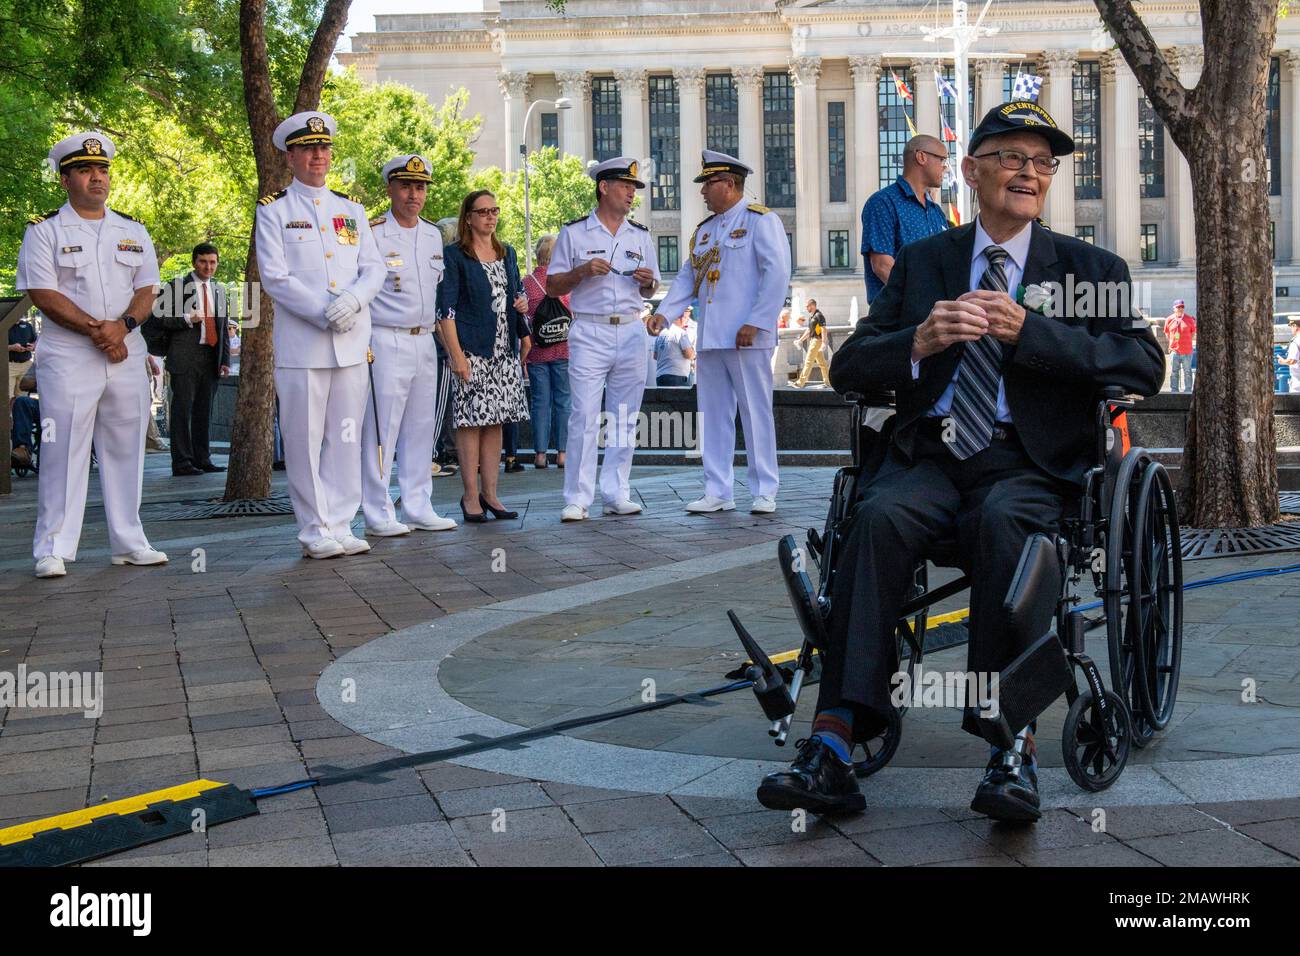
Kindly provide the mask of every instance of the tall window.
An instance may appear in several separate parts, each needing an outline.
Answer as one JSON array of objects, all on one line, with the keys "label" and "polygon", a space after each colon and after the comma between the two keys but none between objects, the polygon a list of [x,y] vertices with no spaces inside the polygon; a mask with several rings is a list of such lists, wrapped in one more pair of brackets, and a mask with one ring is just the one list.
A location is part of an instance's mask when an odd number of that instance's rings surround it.
[{"label": "tall window", "polygon": [[[882,70],[878,86],[879,146],[879,173],[881,186],[893,183],[902,172],[902,155],[904,146],[911,135],[905,114],[915,122],[914,103],[900,96],[891,75],[891,67]],[[893,67],[892,72],[910,91],[913,87],[913,75],[910,67]]]},{"label": "tall window", "polygon": [[558,113],[551,112],[540,114],[541,134],[541,146],[545,148],[550,147],[559,150],[559,134]]},{"label": "tall window", "polygon": [[611,77],[594,77],[592,81],[591,93],[592,101],[592,137],[594,158],[599,162],[619,156],[621,152],[621,98],[617,81]]},{"label": "tall window", "polygon": [[849,268],[849,232],[845,230],[833,230],[828,232],[828,260],[830,268]]},{"label": "tall window", "polygon": [[1145,94],[1140,92],[1138,111],[1139,122],[1140,194],[1142,198],[1159,198],[1165,195],[1163,122]]},{"label": "tall window", "polygon": [[679,210],[681,205],[679,100],[676,80],[671,76],[653,76],[648,77],[650,152],[654,162],[655,176],[652,186],[651,205],[654,210]]},{"label": "tall window", "polygon": [[1095,226],[1091,225],[1080,225],[1076,226],[1075,233],[1076,238],[1091,244],[1095,244]]},{"label": "tall window", "polygon": [[1266,95],[1267,122],[1265,128],[1265,149],[1270,188],[1270,195],[1281,195],[1281,179],[1280,82],[1279,57],[1272,57],[1270,63]]},{"label": "tall window", "polygon": [[765,204],[776,209],[794,207],[796,190],[794,134],[794,94],[792,81],[788,72],[766,72],[764,76],[763,95],[764,131]]},{"label": "tall window", "polygon": [[1018,73],[1039,75],[1037,62],[1028,58],[1006,62],[1004,71],[1002,93],[1003,102],[1010,102],[1013,98],[1014,81]]},{"label": "tall window", "polygon": [[[953,203],[956,199],[955,178],[960,172],[956,159],[958,142],[954,140],[944,142],[949,159],[949,165],[945,177],[945,184],[941,191],[940,198],[943,204]],[[975,125],[974,108],[976,83],[974,65],[968,70],[967,89],[968,115],[966,130],[968,139]],[[951,98],[943,97],[941,101],[942,116],[956,135],[956,104]],[[956,88],[955,66],[951,63],[945,63],[942,68],[942,76]]]},{"label": "tall window", "polygon": [[1158,224],[1141,224],[1140,243],[1141,262],[1158,262]]},{"label": "tall window", "polygon": [[739,156],[738,119],[738,95],[733,76],[729,73],[706,74],[705,84],[706,116],[706,148],[722,152],[734,156]]},{"label": "tall window", "polygon": [[664,235],[657,237],[657,254],[658,262],[661,272],[676,272],[680,269],[678,237],[674,235]]},{"label": "tall window", "polygon": [[1075,155],[1075,199],[1095,199],[1102,197],[1101,154],[1101,79],[1100,63],[1096,61],[1083,61],[1075,64],[1072,78]]},{"label": "tall window", "polygon": [[845,103],[841,101],[828,102],[827,134],[828,138],[829,202],[847,202]]}]

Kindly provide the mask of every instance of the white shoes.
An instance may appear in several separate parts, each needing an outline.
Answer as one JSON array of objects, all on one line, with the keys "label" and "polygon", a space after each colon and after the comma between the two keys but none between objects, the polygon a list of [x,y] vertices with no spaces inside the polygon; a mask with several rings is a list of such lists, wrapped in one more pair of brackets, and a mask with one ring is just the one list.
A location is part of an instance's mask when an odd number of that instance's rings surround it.
[{"label": "white shoes", "polygon": [[721,511],[731,511],[735,509],[734,500],[718,498],[707,494],[702,497],[689,503],[686,507],[687,512],[694,513],[707,513]]},{"label": "white shoes", "polygon": [[579,521],[587,519],[589,515],[586,508],[576,505],[566,505],[561,513],[561,522]]},{"label": "white shoes", "polygon": [[111,564],[115,566],[130,565],[147,566],[167,563],[169,557],[164,553],[151,548],[147,548],[126,554],[111,556]]},{"label": "white shoes", "polygon": [[607,515],[629,515],[641,513],[643,509],[641,505],[626,498],[610,503],[606,503],[603,508],[603,513]]},{"label": "white shoes", "polygon": [[751,513],[774,513],[776,509],[776,504],[774,496],[754,496],[751,507]]},{"label": "white shoes", "polygon": [[324,537],[302,547],[303,556],[315,559],[327,559],[339,556],[345,553],[343,546],[340,542],[332,538]]},{"label": "white shoes", "polygon": [[389,521],[378,526],[372,527],[367,525],[365,533],[369,536],[383,537],[400,536],[409,534],[412,529],[405,524],[395,521]]},{"label": "white shoes", "polygon": [[50,555],[38,560],[35,567],[35,577],[40,578],[51,578],[65,576],[66,572],[63,559]]},{"label": "white shoes", "polygon": [[370,545],[365,541],[352,535],[350,533],[338,540],[345,555],[354,555],[371,551]]},{"label": "white shoes", "polygon": [[452,518],[439,516],[434,512],[432,518],[426,521],[407,521],[406,524],[410,529],[428,531],[443,531],[455,529],[459,524]]}]

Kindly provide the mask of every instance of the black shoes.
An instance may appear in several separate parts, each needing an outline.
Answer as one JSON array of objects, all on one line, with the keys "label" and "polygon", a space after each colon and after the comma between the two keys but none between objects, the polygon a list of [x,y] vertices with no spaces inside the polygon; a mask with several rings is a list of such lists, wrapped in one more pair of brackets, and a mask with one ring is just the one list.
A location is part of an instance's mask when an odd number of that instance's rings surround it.
[{"label": "black shoes", "polygon": [[525,469],[524,465],[518,461],[516,457],[508,457],[505,459],[504,470],[505,473],[514,473],[523,472]]},{"label": "black shoes", "polygon": [[200,476],[204,474],[204,471],[191,465],[186,465],[173,468],[172,474],[176,477],[183,477]]},{"label": "black shoes", "polygon": [[199,464],[198,467],[203,473],[217,473],[226,471],[225,467],[217,465],[211,462]]},{"label": "black shoes", "polygon": [[460,502],[463,518],[466,523],[486,523],[488,519],[486,514],[482,512],[471,514],[466,511],[463,497]]},{"label": "black shoes", "polygon": [[819,738],[798,741],[799,753],[788,771],[775,772],[766,776],[758,788],[757,797],[762,806],[775,810],[803,809],[819,815],[828,815],[859,812],[865,809],[865,799],[860,791],[852,766],[843,762]]},{"label": "black shoes", "polygon": [[[518,512],[501,508],[497,508],[488,503],[484,497],[480,494],[479,499],[481,507],[492,514],[495,519],[514,519],[518,518]],[[519,470],[523,470],[521,465]]]},{"label": "black shoes", "polygon": [[1041,816],[1039,796],[1035,769],[1030,763],[1021,761],[1021,756],[1013,751],[1005,751],[994,755],[990,760],[985,774],[970,805],[970,809],[999,821],[1016,822],[1036,822]]}]

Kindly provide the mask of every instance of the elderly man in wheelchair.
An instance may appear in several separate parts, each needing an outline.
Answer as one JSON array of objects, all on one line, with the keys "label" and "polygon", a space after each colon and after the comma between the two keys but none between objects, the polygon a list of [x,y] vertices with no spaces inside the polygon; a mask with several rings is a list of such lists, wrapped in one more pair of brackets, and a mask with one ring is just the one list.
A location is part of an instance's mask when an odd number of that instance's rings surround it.
[{"label": "elderly man in wheelchair", "polygon": [[[1089,523],[1067,549],[1057,537],[1083,500],[1093,512],[1109,505],[1101,495],[1099,433],[1120,401],[1098,405],[1102,393],[1154,395],[1164,379],[1164,356],[1150,330],[1131,307],[1110,308],[1097,293],[1106,288],[1131,291],[1129,270],[1121,258],[1085,242],[1052,232],[1037,222],[1061,157],[1074,151],[1071,138],[1035,103],[1013,102],[992,109],[974,131],[960,172],[979,198],[976,221],[904,247],[882,293],[831,363],[831,385],[842,394],[874,395],[892,389],[896,407],[875,461],[858,461],[842,521],[827,520],[837,553],[820,540],[824,592],[813,608],[822,675],[812,732],[787,771],[769,774],[759,786],[758,799],[768,808],[842,814],[865,808],[851,761],[855,744],[884,736],[895,717],[891,679],[899,669],[899,620],[916,611],[916,571],[947,542],[970,583],[968,671],[1002,677],[1003,710],[1028,717],[1025,725],[1000,730],[968,701],[961,727],[990,741],[993,751],[971,807],[995,819],[1033,821],[1040,815],[1032,718],[1062,693],[1063,642],[1041,643],[1049,616],[1065,606],[1060,574],[1045,586],[1038,566],[1080,564],[1096,527]],[[1077,303],[1044,300],[1051,290],[1089,288],[1094,296]],[[1161,498],[1162,516],[1176,524],[1171,495]],[[1070,662],[1083,661],[1081,624]],[[1134,569],[1118,567],[1111,583]]]}]

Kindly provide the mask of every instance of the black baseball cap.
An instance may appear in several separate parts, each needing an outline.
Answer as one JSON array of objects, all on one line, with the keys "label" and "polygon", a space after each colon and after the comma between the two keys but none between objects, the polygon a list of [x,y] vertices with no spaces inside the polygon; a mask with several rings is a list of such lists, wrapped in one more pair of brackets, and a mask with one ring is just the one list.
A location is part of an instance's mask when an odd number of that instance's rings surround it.
[{"label": "black baseball cap", "polygon": [[1007,132],[1026,131],[1042,135],[1048,142],[1053,156],[1067,155],[1074,152],[1074,141],[1069,135],[1059,128],[1050,115],[1035,103],[1028,101],[1013,101],[996,106],[988,112],[972,133],[967,154],[973,155],[982,141],[987,137]]}]

